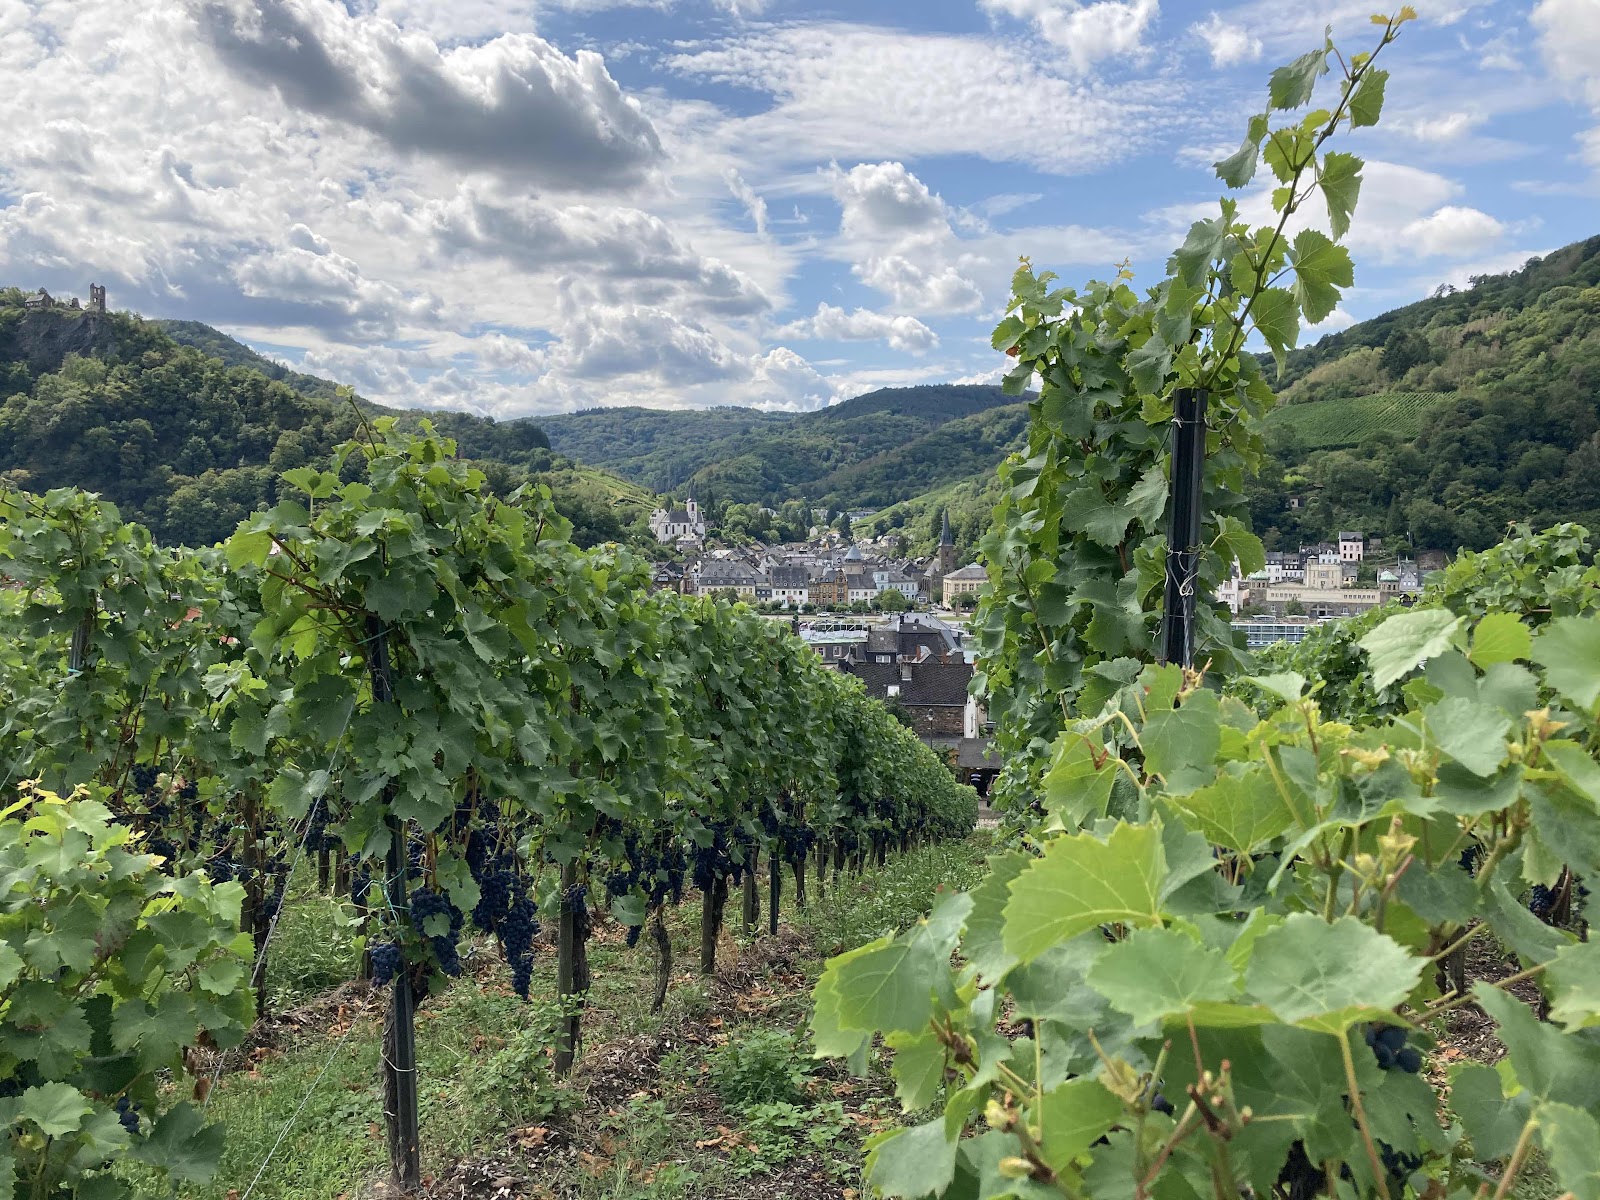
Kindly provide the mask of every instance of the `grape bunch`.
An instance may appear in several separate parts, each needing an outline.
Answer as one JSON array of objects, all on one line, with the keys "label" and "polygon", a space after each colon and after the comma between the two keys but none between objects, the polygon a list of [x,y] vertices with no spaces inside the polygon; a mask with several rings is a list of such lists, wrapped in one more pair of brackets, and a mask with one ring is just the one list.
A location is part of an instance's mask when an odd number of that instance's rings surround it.
[{"label": "grape bunch", "polygon": [[[410,917],[413,928],[427,938],[440,971],[452,978],[461,974],[458,944],[459,935],[464,923],[463,915],[445,894],[421,887],[412,892],[409,903]],[[446,917],[447,927],[444,933],[431,934],[426,930],[430,919],[437,916]]]},{"label": "grape bunch", "polygon": [[1370,1024],[1365,1031],[1365,1041],[1374,1054],[1380,1069],[1390,1070],[1396,1067],[1407,1073],[1416,1074],[1422,1065],[1422,1054],[1414,1047],[1406,1045],[1408,1035],[1404,1027]]},{"label": "grape bunch", "polygon": [[129,1098],[125,1095],[117,1099],[115,1107],[119,1122],[126,1131],[132,1134],[138,1134],[140,1127],[139,1106],[130,1102]]},{"label": "grape bunch", "polygon": [[1382,1141],[1378,1141],[1377,1146],[1383,1166],[1390,1179],[1392,1193],[1398,1194],[1403,1188],[1410,1176],[1422,1166],[1423,1161],[1422,1156],[1399,1151]]},{"label": "grape bunch", "polygon": [[385,942],[373,946],[370,951],[370,956],[374,982],[381,986],[391,982],[399,969],[402,958],[399,944],[392,942]]}]

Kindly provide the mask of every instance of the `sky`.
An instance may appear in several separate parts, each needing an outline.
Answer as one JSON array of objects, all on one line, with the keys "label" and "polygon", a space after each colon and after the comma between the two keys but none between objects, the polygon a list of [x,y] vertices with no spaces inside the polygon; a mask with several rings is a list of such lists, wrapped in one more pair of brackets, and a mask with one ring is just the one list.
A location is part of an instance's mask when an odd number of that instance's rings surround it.
[{"label": "sky", "polygon": [[[883,386],[998,380],[1001,365],[988,343],[1020,255],[1074,283],[1111,276],[1128,259],[1137,282],[1154,283],[1191,221],[1213,213],[1221,189],[1210,164],[1236,147],[1273,67],[1319,45],[1324,24],[1348,50],[1371,43],[1374,0],[838,0],[833,4],[780,0],[0,0],[0,62],[9,128],[0,142],[0,283],[86,297],[91,280],[108,285],[111,307],[210,323],[292,367],[348,383],[381,403],[519,417],[608,405],[811,409]],[[1357,277],[1340,308],[1304,340],[1600,232],[1600,0],[1425,0],[1384,64],[1392,71],[1383,122],[1348,139],[1368,163],[1351,245]]]}]

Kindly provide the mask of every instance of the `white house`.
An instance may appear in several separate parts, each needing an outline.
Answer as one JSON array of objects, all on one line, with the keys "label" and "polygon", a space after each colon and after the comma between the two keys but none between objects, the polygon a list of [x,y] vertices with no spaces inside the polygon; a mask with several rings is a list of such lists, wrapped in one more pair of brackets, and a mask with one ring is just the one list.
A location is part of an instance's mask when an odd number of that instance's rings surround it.
[{"label": "white house", "polygon": [[1364,558],[1365,538],[1364,533],[1359,531],[1340,531],[1339,536],[1339,560],[1343,562],[1360,563]]}]

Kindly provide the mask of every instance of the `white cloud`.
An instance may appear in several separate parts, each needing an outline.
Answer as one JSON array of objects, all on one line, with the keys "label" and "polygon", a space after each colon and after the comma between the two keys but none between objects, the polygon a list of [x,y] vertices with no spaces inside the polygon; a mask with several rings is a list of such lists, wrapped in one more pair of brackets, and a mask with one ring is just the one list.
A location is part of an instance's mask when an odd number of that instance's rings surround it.
[{"label": "white cloud", "polygon": [[1225,20],[1219,13],[1212,11],[1205,21],[1190,26],[1190,32],[1206,42],[1213,67],[1219,68],[1260,59],[1263,52],[1262,40],[1242,25]]},{"label": "white cloud", "polygon": [[766,202],[744,179],[737,169],[730,167],[724,173],[730,192],[741,202],[750,218],[757,235],[763,238],[768,237],[768,210]]},{"label": "white cloud", "polygon": [[354,261],[331,251],[325,242],[300,224],[291,231],[291,245],[263,246],[235,261],[231,274],[243,295],[314,307],[321,320],[340,326],[347,337],[374,342],[395,337],[402,321],[411,324],[434,324],[439,317],[440,300],[425,294],[409,294],[391,284],[366,280]]},{"label": "white cloud", "polygon": [[1106,57],[1136,55],[1144,50],[1143,37],[1159,13],[1159,0],[1099,0],[1086,4],[1078,0],[980,0],[980,7],[992,15],[1001,15],[1029,22],[1045,40],[1064,49],[1075,69],[1084,71]]},{"label": "white cloud", "polygon": [[829,176],[833,192],[842,208],[841,227],[845,235],[867,239],[899,239],[929,232],[947,233],[949,228],[944,203],[900,162],[861,163],[845,173],[835,164],[830,167]]},{"label": "white cloud", "polygon": [[822,302],[814,315],[788,324],[775,331],[777,337],[806,338],[846,341],[885,341],[892,350],[911,353],[922,353],[939,345],[938,335],[921,321],[906,315],[892,316],[857,307],[853,312]]},{"label": "white cloud", "polygon": [[1528,19],[1538,32],[1540,49],[1556,78],[1572,85],[1590,104],[1600,108],[1600,5],[1593,0],[1540,0]]},{"label": "white cloud", "polygon": [[901,255],[873,256],[852,269],[865,284],[891,296],[898,306],[915,312],[936,313],[970,312],[982,308],[983,296],[977,285],[952,266],[926,268]]},{"label": "white cloud", "polygon": [[231,70],[274,91],[291,107],[366,129],[402,151],[421,153],[466,166],[518,173],[553,187],[593,187],[637,182],[662,154],[658,135],[637,102],[624,95],[597,53],[582,50],[570,58],[544,40],[527,34],[505,34],[487,43],[443,49],[423,33],[408,33],[381,16],[356,16],[337,0],[195,0],[200,32]]},{"label": "white cloud", "polygon": [[1500,240],[1506,231],[1506,225],[1476,208],[1448,205],[1407,223],[1399,232],[1400,244],[1398,248],[1402,254],[1424,257],[1457,257],[1476,254]]},{"label": "white cloud", "polygon": [[767,309],[771,303],[755,283],[722,261],[695,253],[660,218],[637,209],[618,206],[553,205],[525,195],[487,195],[483,189],[464,184],[449,200],[426,203],[417,224],[442,254],[465,253],[504,260],[537,271],[581,270],[591,282],[610,281],[605,298],[619,301],[624,295],[653,304],[678,299],[694,307],[727,315],[746,315]]},{"label": "white cloud", "polygon": [[[1156,136],[1195,119],[1180,102],[1184,81],[1165,77],[1128,81],[1112,92],[1059,74],[1059,53],[1009,41],[971,36],[924,34],[843,23],[812,23],[763,28],[666,57],[665,66],[681,75],[746,89],[774,99],[767,111],[721,118],[705,133],[738,157],[776,165],[871,157],[911,159],[927,155],[968,154],[1064,174],[1086,173],[1135,154]],[[1027,130],[1026,136],[1007,136],[1012,130]]]},{"label": "white cloud", "polygon": [[1399,118],[1390,127],[1420,141],[1434,143],[1440,143],[1454,141],[1468,134],[1486,121],[1486,114],[1461,111],[1425,114]]},{"label": "white cloud", "polygon": [[763,408],[797,411],[817,408],[829,404],[836,398],[833,386],[801,356],[784,346],[778,346],[753,360],[747,402]]}]

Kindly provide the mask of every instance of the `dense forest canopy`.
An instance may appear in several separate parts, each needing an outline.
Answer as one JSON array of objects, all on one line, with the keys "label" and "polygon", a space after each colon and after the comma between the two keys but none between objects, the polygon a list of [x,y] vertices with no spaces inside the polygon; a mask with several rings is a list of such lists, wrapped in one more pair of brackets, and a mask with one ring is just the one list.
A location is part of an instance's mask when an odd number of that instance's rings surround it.
[{"label": "dense forest canopy", "polygon": [[[355,406],[326,381],[290,372],[206,326],[186,322],[165,327],[120,312],[102,314],[63,309],[27,312],[19,288],[0,289],[0,471],[7,481],[36,492],[73,485],[104,494],[164,543],[206,545],[227,536],[248,513],[275,503],[282,471],[325,461],[335,445],[353,436],[360,420]],[[461,453],[485,468],[495,489],[508,491],[533,478],[551,487],[583,544],[622,538],[638,528],[653,502],[649,493],[553,454],[541,429],[528,422],[501,423],[463,413],[435,413],[429,417],[440,432],[457,439]],[[360,401],[368,415],[388,411]]]},{"label": "dense forest canopy", "polygon": [[1009,451],[1023,425],[1020,405],[997,387],[970,385],[931,385],[877,390],[823,409],[800,414],[772,414],[744,408],[716,408],[691,412],[658,412],[640,409],[600,409],[546,418],[541,422],[556,450],[583,461],[603,462],[608,468],[655,489],[684,493],[693,488],[699,498],[776,506],[784,500],[801,499],[829,509],[884,506],[977,472],[990,470]]}]

